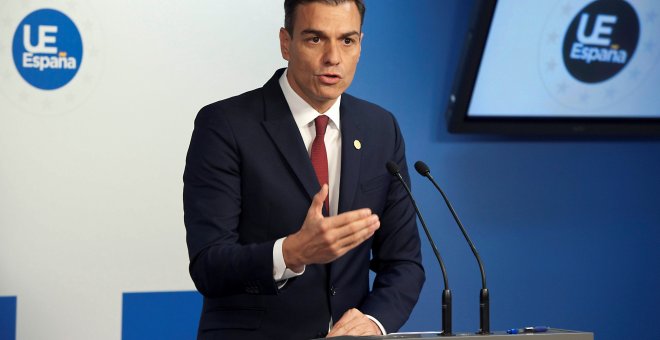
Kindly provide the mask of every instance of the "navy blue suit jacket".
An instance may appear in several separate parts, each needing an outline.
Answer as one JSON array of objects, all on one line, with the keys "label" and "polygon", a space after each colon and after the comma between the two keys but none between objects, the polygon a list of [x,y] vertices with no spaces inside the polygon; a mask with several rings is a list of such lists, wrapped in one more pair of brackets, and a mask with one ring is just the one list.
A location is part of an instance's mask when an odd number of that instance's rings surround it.
[{"label": "navy blue suit jacket", "polygon": [[[275,240],[298,231],[302,225],[314,194],[320,190],[309,156],[278,82],[283,70],[279,70],[263,87],[204,107],[198,114],[187,157],[184,179],[184,207],[191,276],[197,288],[205,296],[198,334],[199,339],[239,338],[244,339],[307,339],[322,336],[327,332],[329,319],[338,320],[347,309],[356,308],[378,319],[389,333],[398,330],[407,319],[418,298],[424,280],[418,232],[413,208],[403,188],[385,169],[386,162],[392,160],[399,164],[405,179],[409,182],[402,136],[393,115],[379,107],[344,93],[340,104],[342,148],[339,213],[367,207],[380,216],[381,226],[374,236],[332,263],[325,265],[308,265],[303,275],[289,280],[281,290],[273,280],[272,250]],[[369,287],[369,269],[376,273],[373,289]],[[361,149],[355,147],[354,140],[360,140]]]}]

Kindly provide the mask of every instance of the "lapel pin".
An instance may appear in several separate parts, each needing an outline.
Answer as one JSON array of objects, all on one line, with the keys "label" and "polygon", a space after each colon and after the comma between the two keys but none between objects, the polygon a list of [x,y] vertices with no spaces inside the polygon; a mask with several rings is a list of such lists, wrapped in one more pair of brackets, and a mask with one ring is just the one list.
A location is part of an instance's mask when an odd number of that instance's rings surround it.
[{"label": "lapel pin", "polygon": [[360,150],[362,146],[360,141],[358,140],[354,140],[354,143],[353,143],[356,150]]}]

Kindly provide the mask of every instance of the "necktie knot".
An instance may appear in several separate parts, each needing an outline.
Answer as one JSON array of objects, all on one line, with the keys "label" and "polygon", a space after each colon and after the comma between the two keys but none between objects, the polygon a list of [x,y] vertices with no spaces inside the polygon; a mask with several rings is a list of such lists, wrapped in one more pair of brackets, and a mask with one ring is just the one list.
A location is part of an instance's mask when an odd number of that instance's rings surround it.
[{"label": "necktie knot", "polygon": [[316,135],[319,136],[324,136],[325,134],[326,130],[329,120],[328,116],[324,115],[319,115],[315,120]]}]

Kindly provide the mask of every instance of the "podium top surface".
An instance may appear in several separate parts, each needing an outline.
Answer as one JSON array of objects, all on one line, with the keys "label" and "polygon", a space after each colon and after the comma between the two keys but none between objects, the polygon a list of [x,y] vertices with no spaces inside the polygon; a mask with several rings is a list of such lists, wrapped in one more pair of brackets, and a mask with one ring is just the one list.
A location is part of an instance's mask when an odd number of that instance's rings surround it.
[{"label": "podium top surface", "polygon": [[466,340],[547,340],[594,340],[594,333],[550,328],[547,332],[537,333],[509,334],[505,332],[494,332],[491,334],[483,335],[472,333],[456,333],[451,336],[444,336],[439,332],[400,333],[396,333],[383,336],[373,336],[361,337],[345,336],[333,338],[338,340],[363,339],[421,339]]}]

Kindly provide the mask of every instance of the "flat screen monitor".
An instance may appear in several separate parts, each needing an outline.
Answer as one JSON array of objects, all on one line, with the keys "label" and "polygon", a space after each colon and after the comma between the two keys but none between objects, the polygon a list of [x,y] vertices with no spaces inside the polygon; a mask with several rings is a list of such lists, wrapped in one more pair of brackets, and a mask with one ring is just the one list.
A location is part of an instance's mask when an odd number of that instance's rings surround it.
[{"label": "flat screen monitor", "polygon": [[660,0],[478,0],[447,112],[449,132],[466,133],[527,134],[555,134],[660,135]]}]

